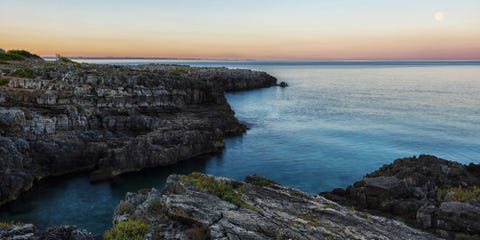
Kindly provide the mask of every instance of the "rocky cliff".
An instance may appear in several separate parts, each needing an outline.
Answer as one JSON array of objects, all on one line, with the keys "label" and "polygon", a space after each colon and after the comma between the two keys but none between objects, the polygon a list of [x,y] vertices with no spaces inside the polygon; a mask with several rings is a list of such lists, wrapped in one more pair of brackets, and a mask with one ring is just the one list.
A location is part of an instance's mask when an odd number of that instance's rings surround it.
[{"label": "rocky cliff", "polygon": [[480,239],[480,165],[471,164],[469,166],[426,155],[395,160],[392,164],[386,165],[374,172],[366,175],[362,180],[355,183],[346,189],[338,189],[322,195],[330,199],[346,205],[352,205],[362,209],[374,210],[378,213],[382,213],[388,216],[398,217],[419,227],[436,232],[449,239]]},{"label": "rocky cliff", "polygon": [[266,73],[247,70],[234,70],[223,68],[195,68],[184,66],[161,65],[124,66],[81,64],[62,58],[55,62],[47,62],[37,58],[20,61],[0,62],[0,204],[15,199],[20,193],[29,189],[35,181],[47,177],[82,171],[91,172],[91,180],[103,180],[122,173],[150,167],[163,166],[194,157],[219,151],[224,145],[224,138],[229,135],[242,134],[246,127],[236,119],[224,95],[225,91],[239,91],[276,85],[276,79]]},{"label": "rocky cliff", "polygon": [[14,223],[10,224],[4,223],[0,223],[0,239],[5,240],[94,240],[94,236],[85,230],[77,228],[73,226],[60,226],[49,228],[43,231],[38,229],[32,224],[26,224]]},{"label": "rocky cliff", "polygon": [[229,179],[209,176],[198,173],[193,173],[187,176],[173,175],[168,178],[166,189],[162,192],[155,189],[139,191],[138,193],[129,193],[115,210],[114,222],[115,226],[105,234],[105,239],[114,239],[119,237],[153,239],[337,239],[438,239],[433,235],[416,230],[396,221],[359,212],[344,207],[322,197],[309,195],[298,190],[281,186],[269,180],[255,176],[248,176],[244,182],[239,182]]}]

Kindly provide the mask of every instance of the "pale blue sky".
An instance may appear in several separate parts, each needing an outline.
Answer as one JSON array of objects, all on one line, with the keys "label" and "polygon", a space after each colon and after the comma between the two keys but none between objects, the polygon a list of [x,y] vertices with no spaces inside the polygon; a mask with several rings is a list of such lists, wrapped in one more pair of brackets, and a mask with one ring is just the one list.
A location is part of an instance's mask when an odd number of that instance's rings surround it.
[{"label": "pale blue sky", "polygon": [[[298,59],[363,58],[447,58],[472,58],[480,54],[480,0],[407,0],[399,1],[377,0],[335,0],[330,1],[294,0],[231,0],[167,0],[163,1],[143,0],[132,1],[94,0],[71,1],[51,0],[0,0],[0,48],[28,48],[43,54],[52,54],[59,52],[69,55],[118,55],[229,58],[293,58]],[[444,21],[435,21],[434,14],[439,11],[445,14]],[[397,48],[406,48],[402,52]]]}]

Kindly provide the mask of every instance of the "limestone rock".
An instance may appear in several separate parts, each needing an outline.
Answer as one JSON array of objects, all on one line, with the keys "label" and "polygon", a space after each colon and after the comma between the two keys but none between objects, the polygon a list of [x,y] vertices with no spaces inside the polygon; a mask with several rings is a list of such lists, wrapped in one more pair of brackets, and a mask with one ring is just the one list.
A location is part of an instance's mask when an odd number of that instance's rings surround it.
[{"label": "limestone rock", "polygon": [[[480,234],[480,206],[478,190],[480,186],[480,170],[479,165],[472,164],[468,166],[427,155],[422,155],[418,157],[399,159],[390,164],[384,166],[375,172],[368,174],[361,180],[344,190],[338,190],[327,193],[322,193],[323,196],[346,205],[353,205],[360,208],[378,211],[388,215],[398,216],[418,226],[435,231],[448,238],[454,239],[458,233],[473,236]],[[472,199],[461,199],[461,192],[469,193]]]},{"label": "limestone rock", "polygon": [[12,224],[9,226],[0,226],[0,239],[5,240],[54,240],[95,240],[91,233],[73,226],[63,226],[53,227],[48,229],[44,231],[38,230],[34,225],[30,224]]},{"label": "limestone rock", "polygon": [[220,68],[194,68],[186,66],[164,65],[122,66],[82,64],[70,62],[20,61],[0,66],[0,74],[10,79],[10,85],[0,86],[0,140],[6,144],[0,147],[1,154],[0,171],[0,204],[14,199],[22,192],[30,188],[34,180],[81,171],[90,171],[92,180],[103,180],[127,172],[145,168],[163,166],[191,158],[220,151],[226,136],[242,134],[246,129],[235,117],[225,97],[225,91],[239,91],[276,85],[276,79],[266,73],[248,70]]},{"label": "limestone rock", "polygon": [[147,190],[142,190],[137,193],[128,193],[124,201],[119,204],[115,211],[114,225],[134,219],[144,221],[150,228],[145,234],[145,239],[302,239],[426,239],[440,239],[433,235],[416,230],[396,221],[350,210],[320,196],[312,196],[295,189],[280,186],[272,181],[255,176],[246,177],[247,182],[239,182],[229,179],[195,173],[188,176],[173,175],[168,178],[166,189],[162,192],[155,189]]}]

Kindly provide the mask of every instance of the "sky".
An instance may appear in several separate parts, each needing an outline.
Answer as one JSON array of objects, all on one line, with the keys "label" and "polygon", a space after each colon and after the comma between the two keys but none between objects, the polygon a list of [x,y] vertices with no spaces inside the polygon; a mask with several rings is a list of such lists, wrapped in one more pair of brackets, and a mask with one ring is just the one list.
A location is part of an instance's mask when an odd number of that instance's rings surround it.
[{"label": "sky", "polygon": [[0,49],[25,49],[44,56],[59,54],[66,56],[196,58],[217,59],[310,60],[418,60],[422,59],[441,60],[480,59],[480,0],[247,0],[138,0],[132,1],[114,0],[0,0]]}]

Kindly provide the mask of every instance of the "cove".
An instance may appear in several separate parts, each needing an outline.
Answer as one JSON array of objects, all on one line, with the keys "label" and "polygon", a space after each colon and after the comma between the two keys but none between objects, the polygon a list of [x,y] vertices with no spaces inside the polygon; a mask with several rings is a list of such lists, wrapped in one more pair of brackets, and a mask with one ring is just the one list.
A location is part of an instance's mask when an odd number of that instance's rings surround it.
[{"label": "cove", "polygon": [[46,180],[14,202],[1,208],[0,220],[15,220],[34,223],[40,227],[64,224],[70,224],[85,228],[98,235],[111,226],[113,209],[128,191],[136,191],[142,188],[161,188],[168,174],[184,174],[196,171],[240,180],[245,176],[253,173],[273,179],[282,184],[300,189],[311,194],[346,186],[361,178],[365,174],[396,158],[426,153],[463,163],[478,162],[480,158],[480,95],[480,65],[476,62],[463,63],[427,62],[392,63],[366,62],[357,63],[291,62],[173,62],[198,66],[224,66],[234,68],[247,68],[265,71],[290,84],[288,88],[271,88],[227,94],[228,100],[240,120],[251,128],[244,136],[227,139],[225,148],[221,155],[190,160],[176,165],[127,174],[108,182],[90,184],[86,175],[79,175]]}]

